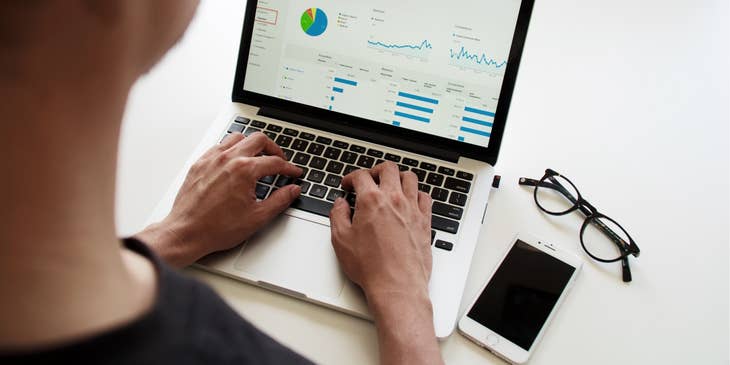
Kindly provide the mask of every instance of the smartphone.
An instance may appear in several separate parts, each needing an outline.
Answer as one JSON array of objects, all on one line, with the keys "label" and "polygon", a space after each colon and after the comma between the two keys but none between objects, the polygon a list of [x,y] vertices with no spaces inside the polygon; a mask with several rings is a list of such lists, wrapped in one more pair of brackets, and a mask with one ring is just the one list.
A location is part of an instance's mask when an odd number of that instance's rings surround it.
[{"label": "smartphone", "polygon": [[571,288],[582,265],[582,259],[548,242],[526,235],[518,235],[494,272],[459,322],[458,328],[463,335],[511,363],[521,364],[527,361],[544,333],[551,319]]}]

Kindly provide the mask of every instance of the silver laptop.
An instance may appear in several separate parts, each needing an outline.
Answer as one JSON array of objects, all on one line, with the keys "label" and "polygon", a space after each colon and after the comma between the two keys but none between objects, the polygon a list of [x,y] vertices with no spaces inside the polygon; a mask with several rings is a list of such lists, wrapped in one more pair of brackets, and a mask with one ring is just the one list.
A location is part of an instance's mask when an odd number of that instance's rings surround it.
[{"label": "silver laptop", "polygon": [[174,198],[190,166],[199,156],[229,133],[265,133],[283,149],[288,159],[306,170],[299,180],[276,175],[262,178],[256,186],[257,197],[264,199],[277,188],[292,183],[302,186],[302,196],[279,218],[239,247],[203,258],[197,265],[206,270],[364,318],[372,318],[360,289],[347,279],[339,267],[331,245],[328,214],[334,200],[341,195],[354,205],[357,195],[341,190],[341,177],[358,168],[370,168],[384,161],[394,161],[401,170],[411,170],[419,177],[419,189],[433,196],[432,237],[433,271],[429,288],[434,310],[434,321],[437,337],[444,338],[452,333],[475,247],[482,227],[496,162],[532,7],[533,0],[372,1],[316,0],[306,2],[291,0],[248,0],[231,102],[222,110],[149,220],[161,220],[170,210]]}]

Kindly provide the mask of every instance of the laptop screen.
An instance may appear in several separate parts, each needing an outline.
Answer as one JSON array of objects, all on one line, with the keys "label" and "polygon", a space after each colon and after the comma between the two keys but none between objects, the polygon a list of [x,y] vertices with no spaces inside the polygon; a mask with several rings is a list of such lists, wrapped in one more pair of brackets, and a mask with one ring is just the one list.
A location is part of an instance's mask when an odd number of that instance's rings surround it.
[{"label": "laptop screen", "polygon": [[521,2],[517,0],[452,0],[448,1],[382,0],[363,1],[347,0],[259,0],[257,6],[243,90],[371,120],[483,147],[488,147]]}]

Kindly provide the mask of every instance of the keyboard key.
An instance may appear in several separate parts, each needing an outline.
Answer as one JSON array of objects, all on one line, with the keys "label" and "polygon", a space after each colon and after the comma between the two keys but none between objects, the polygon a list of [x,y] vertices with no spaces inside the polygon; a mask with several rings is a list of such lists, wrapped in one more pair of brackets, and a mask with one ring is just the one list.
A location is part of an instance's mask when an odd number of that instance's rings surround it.
[{"label": "keyboard key", "polygon": [[281,132],[283,128],[282,127],[277,125],[269,124],[266,129],[277,133]]},{"label": "keyboard key", "polygon": [[289,128],[285,128],[283,132],[283,134],[294,137],[298,136],[299,132],[296,130]]},{"label": "keyboard key", "polygon": [[401,157],[397,155],[389,153],[386,153],[384,157],[386,161],[387,160],[392,161],[397,163],[401,161]]},{"label": "keyboard key", "polygon": [[330,201],[334,201],[339,197],[344,197],[346,193],[342,190],[336,189],[330,189],[330,190],[326,198],[326,199]]},{"label": "keyboard key", "polygon": [[328,164],[326,170],[328,172],[336,174],[340,174],[344,168],[344,164],[340,162],[332,160]]},{"label": "keyboard key", "polygon": [[405,165],[401,164],[398,164],[399,171],[408,171],[409,169],[409,167]]},{"label": "keyboard key", "polygon": [[245,128],[245,126],[241,124],[235,123],[233,123],[229,126],[228,133],[242,133]]},{"label": "keyboard key", "polygon": [[373,149],[369,149],[367,152],[367,155],[379,158],[383,157],[384,153],[381,151]]},{"label": "keyboard key", "polygon": [[306,194],[309,189],[311,185],[312,184],[308,182],[300,179],[297,179],[295,182],[296,185],[300,186],[301,190],[301,194]]},{"label": "keyboard key", "polygon": [[353,152],[346,151],[344,152],[343,152],[340,158],[340,161],[345,162],[343,163],[353,164],[356,162],[357,158],[357,154]]},{"label": "keyboard key", "polygon": [[331,138],[326,137],[322,136],[318,136],[316,139],[316,142],[321,143],[327,145],[331,144],[332,140]]},{"label": "keyboard key", "polygon": [[276,138],[275,143],[281,147],[289,147],[289,146],[293,140],[293,138],[289,136],[283,134]]},{"label": "keyboard key", "polygon": [[315,139],[315,135],[307,132],[301,132],[299,136],[300,138],[311,141]]},{"label": "keyboard key", "polygon": [[375,165],[378,165],[385,162],[386,161],[382,159],[378,159],[377,161],[376,159]]},{"label": "keyboard key", "polygon": [[375,159],[372,157],[365,155],[360,155],[360,156],[357,162],[357,166],[365,168],[369,168],[373,167],[373,166]]},{"label": "keyboard key", "polygon": [[448,190],[436,187],[432,189],[431,196],[434,200],[436,200],[444,202],[447,200],[448,196]]},{"label": "keyboard key", "polygon": [[358,167],[351,165],[347,165],[344,170],[343,173],[343,175],[347,175],[350,173],[359,169]]},{"label": "keyboard key", "polygon": [[266,123],[258,120],[254,120],[251,122],[251,126],[258,128],[262,128],[266,127]]},{"label": "keyboard key", "polygon": [[333,146],[338,148],[342,148],[343,149],[348,148],[349,144],[346,142],[341,141],[337,140],[335,142],[334,140]]},{"label": "keyboard key", "polygon": [[260,199],[264,199],[269,191],[270,187],[266,185],[260,184],[256,184],[255,193],[257,198]]},{"label": "keyboard key", "polygon": [[237,123],[244,124],[244,125],[249,123],[251,119],[239,116],[235,118],[235,122]]},{"label": "keyboard key", "polygon": [[444,176],[436,173],[432,172],[428,174],[426,181],[429,184],[435,186],[441,186],[442,183],[444,179]]},{"label": "keyboard key", "polygon": [[440,240],[437,240],[435,243],[435,247],[448,251],[450,251],[453,249],[453,245],[452,243]]},{"label": "keyboard key", "polygon": [[436,231],[432,229],[431,232],[431,244],[433,244],[436,233]]},{"label": "keyboard key", "polygon": [[259,182],[267,184],[271,184],[274,182],[275,178],[275,176],[273,175],[268,175],[270,176],[265,176],[259,179]]},{"label": "keyboard key", "polygon": [[311,143],[308,149],[307,150],[308,153],[318,156],[320,156],[323,152],[325,148],[324,145],[317,143]]},{"label": "keyboard key", "polygon": [[418,190],[422,191],[426,193],[429,193],[431,189],[432,188],[428,185],[422,183],[418,183]]},{"label": "keyboard key", "polygon": [[441,166],[438,168],[438,172],[449,176],[453,176],[455,174],[455,170],[451,168]]},{"label": "keyboard key", "polygon": [[364,153],[366,150],[366,148],[358,145],[351,145],[349,150],[357,153]]},{"label": "keyboard key", "polygon": [[290,207],[301,210],[316,214],[322,216],[328,217],[329,213],[333,206],[333,204],[329,202],[312,198],[307,196],[301,196],[292,203]]},{"label": "keyboard key", "polygon": [[432,218],[432,228],[434,229],[443,231],[449,233],[453,233],[453,234],[457,233],[459,227],[459,223],[453,220],[434,215]]},{"label": "keyboard key", "polygon": [[418,167],[418,161],[416,160],[405,157],[402,161],[403,163],[404,164],[413,167]]},{"label": "keyboard key", "polygon": [[300,167],[302,170],[302,175],[301,173],[300,177],[303,178],[308,175],[309,168],[302,166],[297,166]]},{"label": "keyboard key", "polygon": [[319,157],[313,157],[309,165],[311,167],[315,169],[320,169],[318,170],[324,169],[325,166],[327,162],[327,160],[323,158]]},{"label": "keyboard key", "polygon": [[419,182],[423,182],[425,180],[427,172],[423,170],[416,168],[412,168],[411,171],[415,174],[417,175],[418,179]]},{"label": "keyboard key", "polygon": [[452,192],[449,199],[449,203],[454,204],[459,206],[463,206],[466,204],[467,196],[467,195],[456,192]]},{"label": "keyboard key", "polygon": [[317,170],[310,170],[308,177],[307,175],[307,180],[317,183],[321,183],[325,177],[325,173],[321,171]]},{"label": "keyboard key", "polygon": [[263,131],[263,132],[269,139],[274,140],[277,138],[277,134],[273,132],[269,131]]},{"label": "keyboard key", "polygon": [[471,183],[468,182],[463,180],[457,179],[451,177],[447,177],[445,182],[444,187],[453,190],[464,193],[468,193],[470,188]]},{"label": "keyboard key", "polygon": [[327,147],[324,153],[324,157],[331,159],[336,160],[340,157],[341,151],[340,149],[332,147]]},{"label": "keyboard key", "polygon": [[244,133],[244,135],[248,137],[249,136],[254,133],[259,132],[260,132],[260,129],[255,128],[251,127],[248,127]]},{"label": "keyboard key", "polygon": [[276,181],[275,186],[280,188],[281,187],[294,183],[295,179],[295,178],[290,177],[282,175],[279,175],[278,179]]},{"label": "keyboard key", "polygon": [[295,139],[292,145],[291,146],[292,149],[299,151],[304,151],[307,147],[309,143],[309,142],[306,141],[301,139]]},{"label": "keyboard key", "polygon": [[435,201],[432,206],[432,213],[451,218],[458,220],[460,220],[463,213],[463,209],[455,206],[450,205]]},{"label": "keyboard key", "polygon": [[292,161],[293,162],[297,164],[303,165],[307,165],[310,160],[311,156],[307,154],[299,152],[297,152]]},{"label": "keyboard key", "polygon": [[348,203],[351,207],[354,207],[356,203],[356,194],[354,193],[348,193],[346,199]]},{"label": "keyboard key", "polygon": [[473,174],[462,171],[458,171],[456,176],[459,178],[464,179],[470,181],[473,179]]},{"label": "keyboard key", "polygon": [[426,162],[421,162],[420,167],[425,170],[430,171],[436,171],[436,165]]},{"label": "keyboard key", "polygon": [[319,198],[323,198],[327,194],[328,188],[324,186],[315,184],[314,183],[310,189],[309,195],[314,196]]},{"label": "keyboard key", "polygon": [[328,174],[325,180],[324,181],[325,185],[327,185],[333,187],[339,187],[341,183],[341,177],[333,174]]},{"label": "keyboard key", "polygon": [[285,159],[289,162],[294,154],[294,151],[289,149],[285,149],[285,148],[281,150],[284,152]]}]

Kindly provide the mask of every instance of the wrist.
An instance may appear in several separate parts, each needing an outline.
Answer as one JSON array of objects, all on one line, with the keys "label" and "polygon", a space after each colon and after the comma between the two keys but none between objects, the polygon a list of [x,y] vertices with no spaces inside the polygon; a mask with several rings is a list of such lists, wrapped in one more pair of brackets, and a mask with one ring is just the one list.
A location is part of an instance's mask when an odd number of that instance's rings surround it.
[{"label": "wrist", "polygon": [[196,252],[195,245],[188,241],[184,236],[182,228],[178,226],[167,217],[163,221],[152,224],[136,235],[134,236],[146,244],[159,256],[167,263],[175,267],[184,267],[190,265],[205,254]]}]

